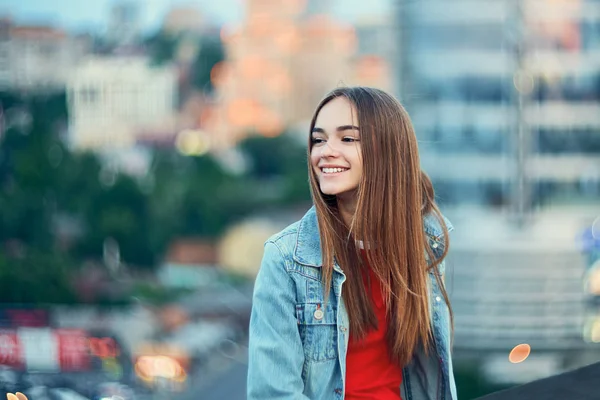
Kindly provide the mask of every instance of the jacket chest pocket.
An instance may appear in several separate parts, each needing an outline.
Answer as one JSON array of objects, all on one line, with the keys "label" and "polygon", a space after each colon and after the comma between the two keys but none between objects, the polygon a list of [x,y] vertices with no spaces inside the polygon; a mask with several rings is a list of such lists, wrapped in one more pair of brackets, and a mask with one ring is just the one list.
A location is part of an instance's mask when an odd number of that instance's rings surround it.
[{"label": "jacket chest pocket", "polygon": [[301,303],[296,305],[296,313],[299,331],[303,345],[306,360],[314,361],[325,361],[337,358],[337,338],[336,311],[330,303],[326,307],[321,303]]}]

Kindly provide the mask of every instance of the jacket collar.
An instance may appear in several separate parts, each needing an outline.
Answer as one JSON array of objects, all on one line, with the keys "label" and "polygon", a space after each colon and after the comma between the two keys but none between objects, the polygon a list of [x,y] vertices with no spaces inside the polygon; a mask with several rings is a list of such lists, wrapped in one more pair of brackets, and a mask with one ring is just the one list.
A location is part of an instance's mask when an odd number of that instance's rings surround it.
[{"label": "jacket collar", "polygon": [[[318,267],[322,267],[322,259],[320,239],[316,209],[313,205],[302,218],[299,223],[297,234],[297,239],[294,251],[293,257],[295,261],[301,264],[309,266]],[[444,235],[443,230],[435,217],[431,214],[424,217],[424,226],[426,234],[433,240],[429,242],[436,247],[441,243],[440,240]],[[444,217],[445,222],[449,232],[453,230],[452,224]],[[340,270],[337,264],[333,268]]]}]

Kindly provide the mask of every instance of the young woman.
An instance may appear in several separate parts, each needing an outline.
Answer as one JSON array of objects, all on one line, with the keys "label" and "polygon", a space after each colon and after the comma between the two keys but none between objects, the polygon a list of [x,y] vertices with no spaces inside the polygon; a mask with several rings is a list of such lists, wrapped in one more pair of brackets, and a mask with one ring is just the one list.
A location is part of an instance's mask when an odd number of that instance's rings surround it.
[{"label": "young woman", "polygon": [[250,326],[248,392],[249,400],[284,399],[457,400],[451,358],[452,316],[443,283],[444,263],[451,226],[436,207],[431,180],[421,171],[417,142],[409,116],[397,100],[381,90],[363,87],[336,88],[318,105],[310,126],[309,157],[309,178],[314,205],[302,219],[266,241],[263,261],[256,280]]}]

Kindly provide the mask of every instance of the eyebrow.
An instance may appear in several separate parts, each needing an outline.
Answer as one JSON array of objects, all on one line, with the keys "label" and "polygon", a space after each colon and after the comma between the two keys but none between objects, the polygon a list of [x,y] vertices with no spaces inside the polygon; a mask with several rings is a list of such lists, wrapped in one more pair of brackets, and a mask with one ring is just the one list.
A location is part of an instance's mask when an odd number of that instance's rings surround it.
[{"label": "eyebrow", "polygon": [[[358,127],[354,125],[344,125],[336,127],[336,131],[338,131],[339,132],[349,130],[355,130],[359,131],[359,127]],[[313,133],[323,133],[324,135],[325,131],[322,128],[316,127],[315,126],[312,130]]]}]

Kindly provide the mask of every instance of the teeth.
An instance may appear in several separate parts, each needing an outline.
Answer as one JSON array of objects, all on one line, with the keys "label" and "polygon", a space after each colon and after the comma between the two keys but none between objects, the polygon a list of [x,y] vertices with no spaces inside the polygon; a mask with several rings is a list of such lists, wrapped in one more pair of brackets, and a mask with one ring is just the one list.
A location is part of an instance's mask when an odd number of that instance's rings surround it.
[{"label": "teeth", "polygon": [[322,171],[327,174],[328,173],[335,173],[342,172],[346,170],[345,168],[323,168]]}]

